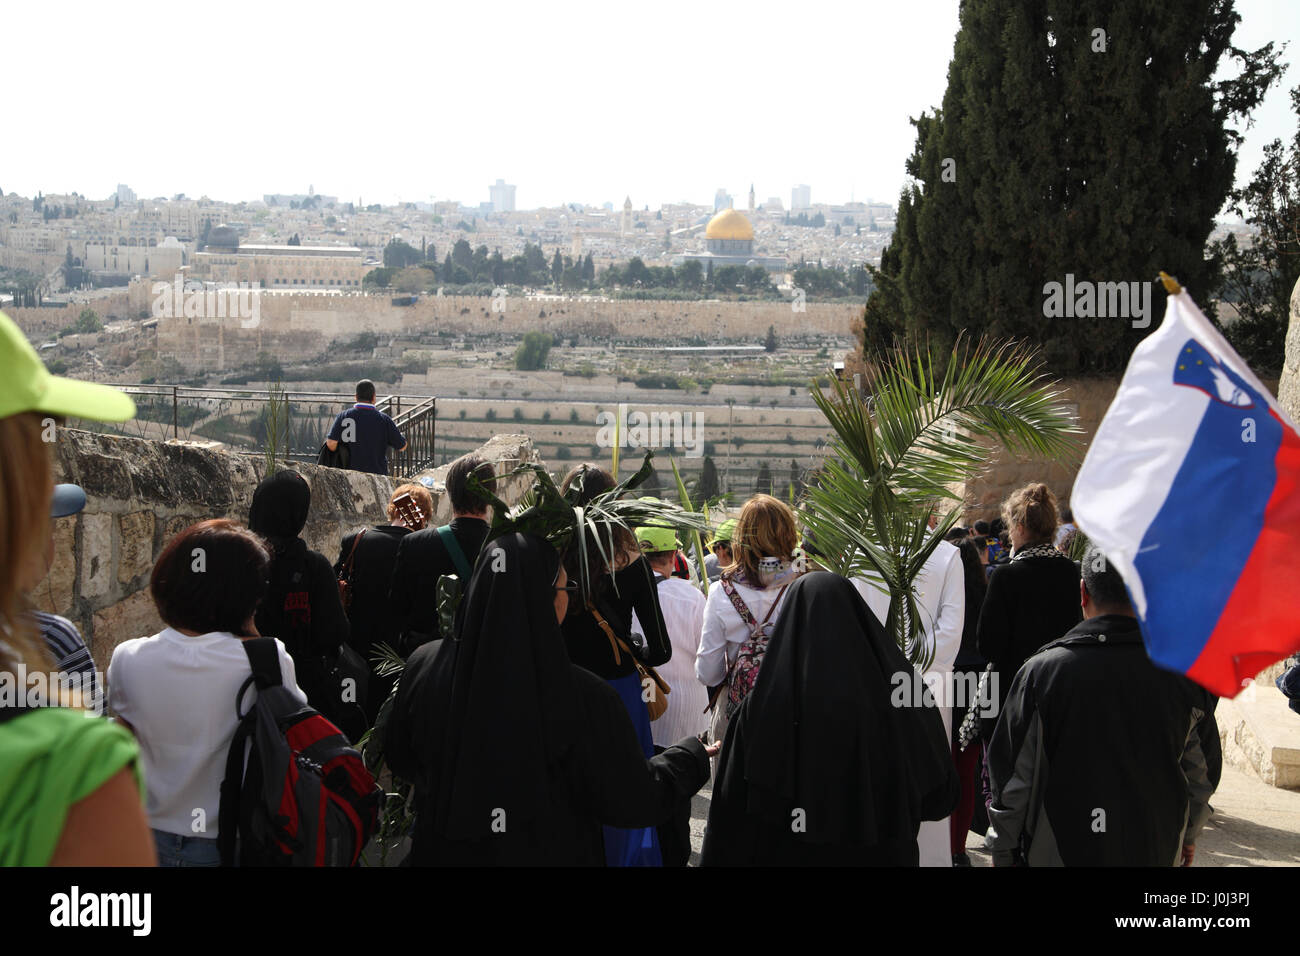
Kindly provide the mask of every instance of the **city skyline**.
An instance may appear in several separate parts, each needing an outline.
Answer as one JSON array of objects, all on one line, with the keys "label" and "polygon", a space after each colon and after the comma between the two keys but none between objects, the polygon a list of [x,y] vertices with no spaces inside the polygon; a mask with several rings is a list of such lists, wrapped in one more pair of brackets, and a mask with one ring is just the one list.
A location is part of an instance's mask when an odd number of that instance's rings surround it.
[{"label": "city skyline", "polygon": [[[60,38],[64,67],[50,75],[41,44],[23,44],[12,53],[11,74],[48,76],[40,96],[10,99],[10,128],[39,131],[39,149],[11,149],[0,177],[0,189],[25,195],[76,192],[98,200],[126,182],[142,197],[185,195],[234,203],[307,188],[369,203],[456,201],[476,207],[496,178],[518,187],[515,209],[553,208],[568,203],[620,206],[627,195],[638,209],[681,201],[705,205],[720,185],[743,207],[752,182],[759,204],[776,195],[788,208],[793,185],[811,184],[814,202],[897,202],[915,135],[908,119],[941,104],[958,20],[956,3],[914,3],[903,9],[804,5],[797,16],[765,19],[743,4],[666,5],[657,18],[645,19],[595,4],[572,4],[562,24],[535,7],[511,8],[488,34],[481,16],[467,10],[403,10],[404,36],[431,38],[426,46],[393,47],[390,25],[364,20],[346,24],[232,0],[228,15],[212,21],[190,8],[137,3],[141,22],[169,22],[169,45],[194,35],[202,68],[183,83],[154,82],[143,114],[91,108],[53,126],[47,106],[109,76],[124,76],[118,49],[102,40],[120,28],[120,13],[93,6],[79,12],[85,28]],[[1295,136],[1288,91],[1300,81],[1300,67],[1293,66],[1262,104],[1239,152],[1238,183],[1248,179],[1269,140]],[[1235,45],[1250,49],[1300,33],[1300,7],[1275,0],[1240,0]],[[255,19],[266,34],[295,37],[269,55],[249,48],[243,25]],[[11,12],[13,35],[40,35],[40,14],[32,7]],[[412,109],[430,89],[438,91],[438,110]],[[253,100],[228,86],[233,75],[259,93]]]}]

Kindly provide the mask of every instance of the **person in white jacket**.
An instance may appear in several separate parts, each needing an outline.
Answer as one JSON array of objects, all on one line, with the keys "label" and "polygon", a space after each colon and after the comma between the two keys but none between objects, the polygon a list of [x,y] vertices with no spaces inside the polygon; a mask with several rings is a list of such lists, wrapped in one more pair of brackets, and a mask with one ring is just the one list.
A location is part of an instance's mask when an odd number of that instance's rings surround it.
[{"label": "person in white jacket", "polygon": [[[949,742],[952,734],[953,667],[960,648],[965,612],[964,572],[959,549],[943,540],[923,566],[914,582],[920,616],[920,627],[925,639],[933,649],[933,659],[921,678],[935,695]],[[949,821],[946,817],[941,821],[926,821],[921,824],[918,839],[921,866],[951,866]],[[857,577],[852,582],[876,617],[883,623],[887,618],[891,596],[866,577]],[[910,695],[909,702],[917,703]]]},{"label": "person in white jacket", "polygon": [[[805,562],[797,547],[799,539],[793,511],[780,500],[766,494],[758,494],[745,502],[731,538],[733,563],[724,568],[719,581],[711,585],[705,608],[703,630],[696,657],[695,670],[699,681],[708,688],[730,680],[739,652],[754,630],[738,610],[737,601],[744,605],[754,625],[761,626],[770,634],[775,622],[786,587],[804,570]],[[714,741],[723,739],[728,721],[728,689],[719,695],[714,711],[711,731]],[[735,595],[734,599],[728,592],[728,586]]]}]

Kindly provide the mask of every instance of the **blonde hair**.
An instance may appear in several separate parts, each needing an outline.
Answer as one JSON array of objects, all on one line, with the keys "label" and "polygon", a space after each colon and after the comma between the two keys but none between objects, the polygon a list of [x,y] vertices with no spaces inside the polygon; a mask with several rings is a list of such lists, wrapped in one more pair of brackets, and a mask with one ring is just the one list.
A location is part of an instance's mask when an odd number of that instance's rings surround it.
[{"label": "blonde hair", "polygon": [[1024,527],[1027,538],[1026,544],[1039,544],[1052,540],[1057,530],[1059,522],[1059,512],[1056,497],[1047,485],[1041,482],[1030,484],[1016,490],[1007,498],[1002,507],[1002,516],[1009,532],[1017,525]]},{"label": "blonde hair", "polygon": [[759,586],[758,561],[765,556],[789,559],[799,543],[794,513],[783,501],[766,494],[756,494],[744,504],[731,539],[732,563],[723,572],[732,575],[739,567],[750,585]]},{"label": "blonde hair", "polygon": [[21,663],[49,668],[51,661],[28,614],[29,604],[23,589],[23,577],[44,552],[50,533],[50,512],[53,487],[49,447],[42,439],[43,415],[28,411],[0,419],[0,529],[0,612],[0,637],[10,648],[0,652],[0,667],[9,668]]},{"label": "blonde hair", "polygon": [[394,489],[387,507],[387,516],[391,522],[397,515],[397,510],[393,502],[402,495],[409,493],[424,515],[426,526],[432,523],[434,509],[432,497],[428,490],[420,483],[406,483]]}]

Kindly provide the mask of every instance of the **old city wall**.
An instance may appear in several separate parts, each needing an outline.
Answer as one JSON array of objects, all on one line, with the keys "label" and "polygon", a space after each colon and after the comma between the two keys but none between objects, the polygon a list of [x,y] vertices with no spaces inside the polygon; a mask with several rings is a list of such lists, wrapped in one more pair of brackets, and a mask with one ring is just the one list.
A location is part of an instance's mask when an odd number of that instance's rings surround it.
[{"label": "old city wall", "polygon": [[[37,607],[69,618],[82,630],[99,670],[106,668],[114,646],[125,640],[156,633],[162,626],[148,592],[149,576],[157,556],[176,533],[196,521],[220,516],[246,522],[254,489],[265,474],[265,459],[180,443],[149,441],[61,428],[55,455],[55,481],[79,483],[87,494],[87,507],[79,514],[54,521],[55,555],[46,577],[32,592]],[[388,477],[295,463],[312,488],[311,507],[303,536],[309,547],[336,561],[341,538],[364,524],[382,523],[393,485]],[[530,439],[517,434],[495,437],[477,452],[506,472],[517,462],[537,459]],[[517,477],[497,489],[502,498],[513,505],[531,483]],[[437,523],[450,519],[450,503],[439,484],[434,492]],[[446,467],[425,473],[440,479]]]},{"label": "old city wall", "polygon": [[[491,297],[426,296],[409,306],[394,306],[388,296],[291,296],[264,293],[258,301],[258,316],[228,316],[224,318],[164,317],[158,321],[158,353],[173,356],[186,367],[218,371],[244,364],[260,350],[282,357],[308,357],[321,354],[333,340],[368,332],[394,336],[414,336],[440,330],[453,334],[495,332],[516,337],[534,329],[569,336],[585,335],[651,342],[699,339],[712,343],[741,341],[758,344],[772,325],[779,335],[850,336],[850,325],[862,309],[856,304],[810,303],[799,313],[788,302],[660,301],[617,300],[604,302],[507,297],[494,301]],[[148,309],[152,300],[149,288],[140,283],[132,288],[132,308]]]}]

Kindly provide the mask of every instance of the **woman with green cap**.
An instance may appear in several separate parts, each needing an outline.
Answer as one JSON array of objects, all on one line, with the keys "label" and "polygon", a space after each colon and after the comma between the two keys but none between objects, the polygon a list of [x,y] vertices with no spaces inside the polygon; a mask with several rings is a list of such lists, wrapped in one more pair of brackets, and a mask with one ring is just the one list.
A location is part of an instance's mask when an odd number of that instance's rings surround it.
[{"label": "woman with green cap", "polygon": [[6,371],[0,383],[0,546],[5,556],[0,573],[0,865],[41,866],[153,865],[156,859],[144,809],[138,744],[126,729],[105,719],[91,718],[81,709],[60,707],[59,681],[53,679],[54,666],[27,611],[33,569],[41,566],[48,536],[53,486],[50,449],[57,420],[66,417],[122,422],[135,416],[135,405],[128,396],[112,388],[50,375],[16,323],[0,312],[0,367]]}]

